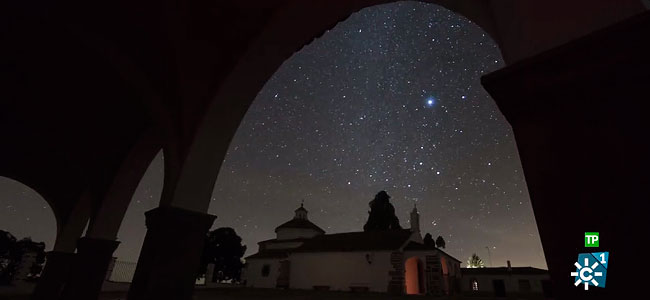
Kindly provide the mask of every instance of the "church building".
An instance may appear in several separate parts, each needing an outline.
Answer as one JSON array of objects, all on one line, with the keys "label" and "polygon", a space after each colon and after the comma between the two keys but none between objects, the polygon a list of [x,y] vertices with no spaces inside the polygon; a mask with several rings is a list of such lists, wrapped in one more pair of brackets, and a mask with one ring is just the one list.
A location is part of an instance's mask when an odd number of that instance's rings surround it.
[{"label": "church building", "polygon": [[449,295],[459,292],[460,272],[460,261],[432,245],[424,245],[419,226],[419,214],[415,206],[410,215],[410,229],[399,229],[383,231],[354,232],[327,234],[320,227],[308,220],[308,211],[301,205],[295,212],[294,218],[276,228],[276,238],[259,242],[259,252],[246,258],[246,266],[244,272],[244,279],[247,287],[266,288],[280,288],[321,290],[382,292],[394,294],[416,294]]}]

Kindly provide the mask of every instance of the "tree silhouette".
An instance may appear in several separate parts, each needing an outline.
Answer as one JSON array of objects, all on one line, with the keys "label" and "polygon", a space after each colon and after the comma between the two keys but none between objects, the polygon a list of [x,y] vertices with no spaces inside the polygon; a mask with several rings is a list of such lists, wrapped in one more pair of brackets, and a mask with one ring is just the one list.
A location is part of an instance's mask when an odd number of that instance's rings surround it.
[{"label": "tree silhouette", "polygon": [[385,191],[380,191],[369,204],[370,208],[368,220],[364,226],[364,231],[381,231],[393,229],[401,229],[399,222],[399,220],[395,214],[395,210],[393,206],[389,201],[390,197]]},{"label": "tree silhouette", "polygon": [[443,240],[442,236],[438,236],[435,242],[436,242],[436,246],[439,248],[443,248],[444,249],[446,245],[446,243],[444,239]]},{"label": "tree silhouette", "polygon": [[215,264],[213,278],[217,281],[230,280],[239,281],[241,278],[241,272],[243,265],[241,259],[246,250],[246,246],[241,244],[242,239],[236,233],[232,228],[226,227],[222,227],[209,232],[206,236],[206,240],[202,258],[202,262],[197,276],[200,277],[206,273],[208,264],[211,263]]},{"label": "tree silhouette", "polygon": [[34,242],[29,238],[24,238],[18,241],[11,233],[1,230],[0,231],[0,285],[6,284],[10,284],[14,277],[22,260],[24,254],[29,253],[36,253],[36,260],[30,267],[30,272],[29,276],[36,277],[40,274],[45,258],[45,243],[41,242]]},{"label": "tree silhouette", "polygon": [[430,233],[426,233],[423,240],[423,243],[428,246],[435,246],[435,241],[433,239],[431,234]]},{"label": "tree silhouette", "polygon": [[16,268],[15,261],[15,250],[16,239],[11,233],[4,231],[0,230],[0,285],[8,284],[10,283]]},{"label": "tree silhouette", "polygon": [[475,253],[468,259],[467,265],[468,263],[468,268],[483,268],[485,267],[484,263],[480,257]]}]

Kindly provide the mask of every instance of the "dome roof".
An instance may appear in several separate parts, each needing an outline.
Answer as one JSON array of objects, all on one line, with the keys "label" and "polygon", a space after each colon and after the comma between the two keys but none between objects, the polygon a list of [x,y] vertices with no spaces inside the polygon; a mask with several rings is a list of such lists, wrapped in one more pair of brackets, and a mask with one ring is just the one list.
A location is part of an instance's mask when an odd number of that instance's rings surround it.
[{"label": "dome roof", "polygon": [[310,221],[306,219],[303,219],[295,218],[291,220],[280,225],[280,226],[276,227],[275,232],[278,232],[278,230],[283,229],[289,228],[300,229],[311,229],[317,231],[321,233],[325,233],[325,231]]}]

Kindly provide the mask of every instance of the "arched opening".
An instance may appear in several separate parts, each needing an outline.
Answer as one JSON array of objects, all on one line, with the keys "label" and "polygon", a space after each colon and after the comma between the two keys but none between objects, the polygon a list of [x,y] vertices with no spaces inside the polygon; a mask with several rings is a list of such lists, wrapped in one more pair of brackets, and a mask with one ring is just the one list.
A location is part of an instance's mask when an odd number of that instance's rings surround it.
[{"label": "arched opening", "polygon": [[12,179],[0,176],[0,230],[4,231],[2,238],[2,245],[0,261],[0,285],[7,284],[12,280],[28,280],[39,276],[45,261],[45,252],[53,249],[57,235],[57,221],[55,215],[48,202],[38,193],[26,185]]},{"label": "arched opening", "polygon": [[114,254],[116,260],[111,272],[110,281],[117,282],[130,282],[133,278],[146,232],[145,216],[145,212],[158,207],[161,197],[164,180],[164,157],[162,149],[151,162],[141,179],[133,195],[124,217],[117,235],[117,240],[121,242]]},{"label": "arched opening", "polygon": [[[248,246],[247,256],[255,252],[257,242],[274,237],[273,228],[285,221],[302,198],[310,212],[310,219],[329,233],[359,231],[365,221],[368,196],[382,189],[391,190],[402,225],[407,223],[409,211],[416,201],[422,213],[423,232],[443,236],[448,243],[446,251],[458,258],[468,257],[474,247],[493,244],[504,251],[493,254],[504,260],[513,256],[534,266],[546,266],[511,128],[487,93],[480,87],[480,76],[504,66],[495,42],[480,28],[466,19],[440,6],[416,2],[397,2],[362,9],[287,59],[262,88],[239,124],[223,161],[214,189],[209,213],[218,215],[215,226],[233,226]],[[522,245],[530,246],[533,251],[513,251]]]},{"label": "arched opening", "polygon": [[411,257],[406,260],[405,265],[405,282],[406,294],[411,295],[418,294],[422,294],[426,293],[425,283],[424,276],[424,270],[422,260],[418,257]]}]

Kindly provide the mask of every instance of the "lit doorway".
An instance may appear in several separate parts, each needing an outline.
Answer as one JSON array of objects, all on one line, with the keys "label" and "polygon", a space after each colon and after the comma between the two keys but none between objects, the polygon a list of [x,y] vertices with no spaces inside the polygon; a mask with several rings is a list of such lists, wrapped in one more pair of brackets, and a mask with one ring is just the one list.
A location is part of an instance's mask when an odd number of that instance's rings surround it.
[{"label": "lit doorway", "polygon": [[406,293],[410,295],[415,294],[425,294],[424,281],[424,270],[422,260],[417,257],[412,257],[407,259],[405,263],[405,277]]}]

